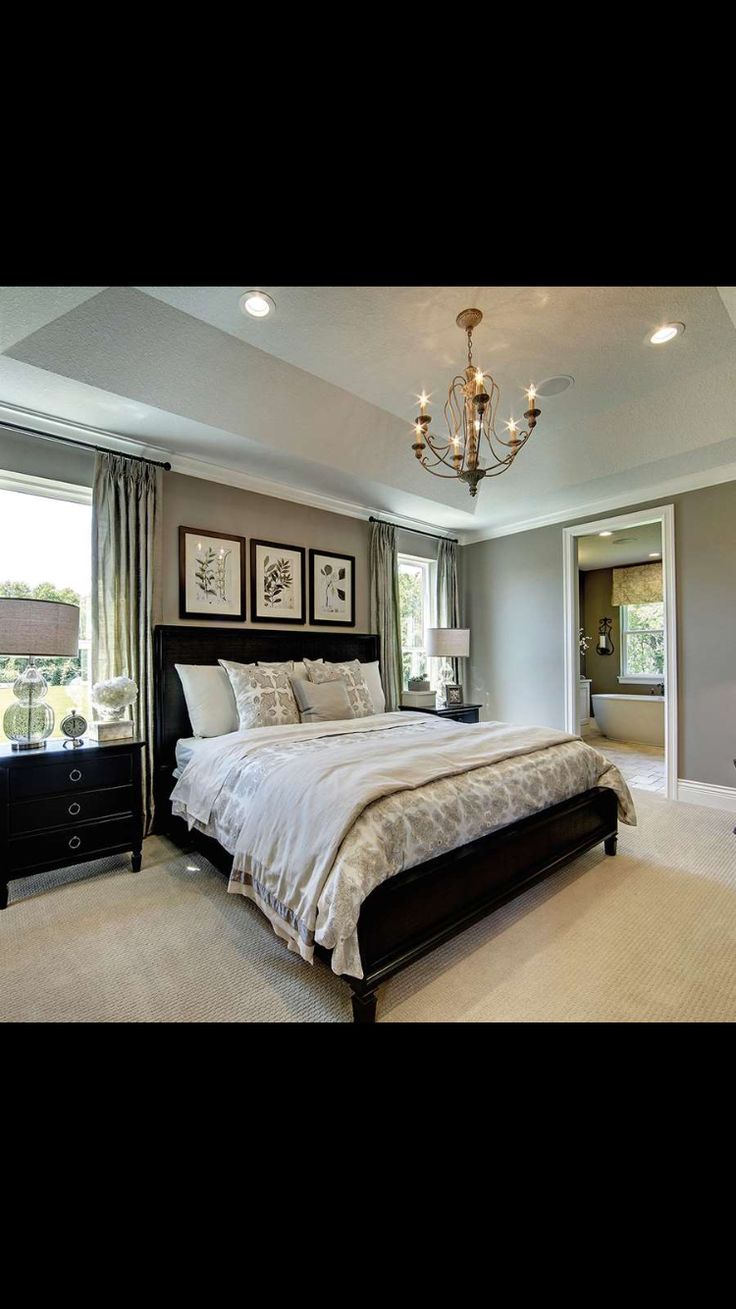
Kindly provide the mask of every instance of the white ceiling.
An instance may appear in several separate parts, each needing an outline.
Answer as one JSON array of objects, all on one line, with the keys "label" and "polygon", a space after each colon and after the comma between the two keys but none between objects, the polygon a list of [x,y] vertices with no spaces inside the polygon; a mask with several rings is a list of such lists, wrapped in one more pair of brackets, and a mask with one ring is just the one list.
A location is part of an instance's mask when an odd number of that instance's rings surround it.
[{"label": "white ceiling", "polygon": [[614,532],[611,536],[601,537],[598,533],[577,538],[578,550],[578,566],[583,571],[650,562],[650,554],[656,552],[661,555],[662,548],[661,537],[661,523],[655,522],[622,529]]},{"label": "white ceiling", "polygon": [[[672,478],[722,471],[736,462],[736,337],[727,288],[483,287],[260,287],[276,300],[276,315],[259,321],[239,313],[240,287],[0,288],[0,416],[6,404],[89,425],[210,467],[268,484],[479,536],[546,515],[569,513],[608,497],[644,498]],[[562,372],[576,377],[572,390],[541,402],[542,416],[530,443],[510,472],[481,486],[474,502],[462,484],[431,477],[418,466],[410,450],[416,394],[424,387],[432,396],[435,429],[441,426],[446,385],[464,363],[465,339],[455,324],[456,313],[471,304],[483,309],[485,319],[475,333],[474,356],[501,386],[500,415],[521,414],[526,384]],[[647,337],[657,325],[675,319],[686,322],[686,332],[669,345],[651,347]]]}]

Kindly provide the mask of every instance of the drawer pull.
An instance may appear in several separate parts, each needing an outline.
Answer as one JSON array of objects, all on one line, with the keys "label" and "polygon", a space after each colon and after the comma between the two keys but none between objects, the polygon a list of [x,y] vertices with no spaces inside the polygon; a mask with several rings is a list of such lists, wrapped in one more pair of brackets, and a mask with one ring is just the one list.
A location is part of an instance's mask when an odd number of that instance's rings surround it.
[{"label": "drawer pull", "polygon": [[78,836],[74,836],[68,841],[69,848],[74,850],[78,849],[81,845],[81,840]]},{"label": "drawer pull", "polygon": [[78,769],[73,769],[69,775],[69,781],[76,782],[82,779],[82,772]]},{"label": "drawer pull", "polygon": [[74,802],[68,806],[68,813],[73,816],[79,815],[81,808],[81,804]]}]

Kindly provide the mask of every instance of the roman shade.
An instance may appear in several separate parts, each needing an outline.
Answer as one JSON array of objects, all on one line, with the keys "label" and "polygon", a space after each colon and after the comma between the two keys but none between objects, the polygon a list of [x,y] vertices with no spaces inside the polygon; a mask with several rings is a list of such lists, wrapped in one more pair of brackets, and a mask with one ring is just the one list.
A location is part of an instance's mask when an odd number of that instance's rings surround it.
[{"label": "roman shade", "polygon": [[614,606],[651,603],[663,601],[663,577],[662,562],[658,561],[650,564],[613,568],[612,597],[611,602]]}]

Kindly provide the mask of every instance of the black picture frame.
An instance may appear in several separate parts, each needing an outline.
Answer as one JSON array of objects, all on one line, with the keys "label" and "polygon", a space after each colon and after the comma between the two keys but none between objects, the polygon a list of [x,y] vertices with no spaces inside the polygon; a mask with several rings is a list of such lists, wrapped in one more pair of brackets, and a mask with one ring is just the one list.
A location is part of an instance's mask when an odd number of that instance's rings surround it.
[{"label": "black picture frame", "polygon": [[[186,526],[179,526],[179,619],[220,622],[246,622],[246,538],[218,530],[196,529]],[[187,607],[186,588],[186,536],[203,537],[217,541],[238,542],[239,580],[235,588],[239,598],[239,607],[237,612],[232,613]]]},{"label": "black picture frame", "polygon": [[[354,627],[356,622],[355,607],[355,596],[356,586],[355,582],[356,568],[355,556],[344,553],[309,548],[310,599],[309,618],[310,626],[349,627]],[[315,569],[318,558],[325,558],[350,564],[350,615],[349,619],[333,618],[320,618],[316,616],[317,608],[315,601],[316,590],[315,579]]]},{"label": "black picture frame", "polygon": [[[279,543],[252,538],[250,542],[250,579],[251,601],[251,623],[266,623],[278,626],[286,624],[298,624],[302,625],[306,623],[306,551],[304,547],[283,543]],[[280,612],[268,613],[258,611],[259,592],[257,570],[257,553],[258,547],[268,548],[277,551],[286,551],[299,556],[301,561],[300,574],[301,583],[299,589],[301,612],[299,617],[289,617]]]},{"label": "black picture frame", "polygon": [[463,690],[462,685],[447,683],[444,687],[446,706],[464,704],[463,695]]}]

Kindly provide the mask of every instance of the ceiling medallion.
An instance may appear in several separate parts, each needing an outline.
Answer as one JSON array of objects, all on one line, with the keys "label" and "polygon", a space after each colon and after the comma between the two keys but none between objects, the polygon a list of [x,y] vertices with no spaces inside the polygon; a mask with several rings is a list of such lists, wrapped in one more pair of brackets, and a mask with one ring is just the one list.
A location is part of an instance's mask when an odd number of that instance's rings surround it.
[{"label": "ceiling medallion", "polygon": [[[479,482],[486,477],[499,475],[508,469],[529,438],[541,413],[535,406],[536,388],[530,385],[527,392],[528,410],[523,414],[528,424],[525,430],[512,418],[505,424],[506,430],[503,438],[496,433],[495,424],[500,392],[492,376],[479,370],[472,362],[472,333],[484,317],[480,310],[471,307],[457,315],[456,324],[467,334],[468,346],[467,367],[451,381],[444,409],[449,435],[435,438],[430,433],[431,418],[426,411],[429,399],[423,392],[420,397],[420,414],[414,421],[415,440],[411,448],[423,467],[435,476],[450,477],[466,482],[471,497],[476,497]],[[441,465],[449,471],[435,471]],[[434,458],[430,460],[426,453],[427,449]]]}]

